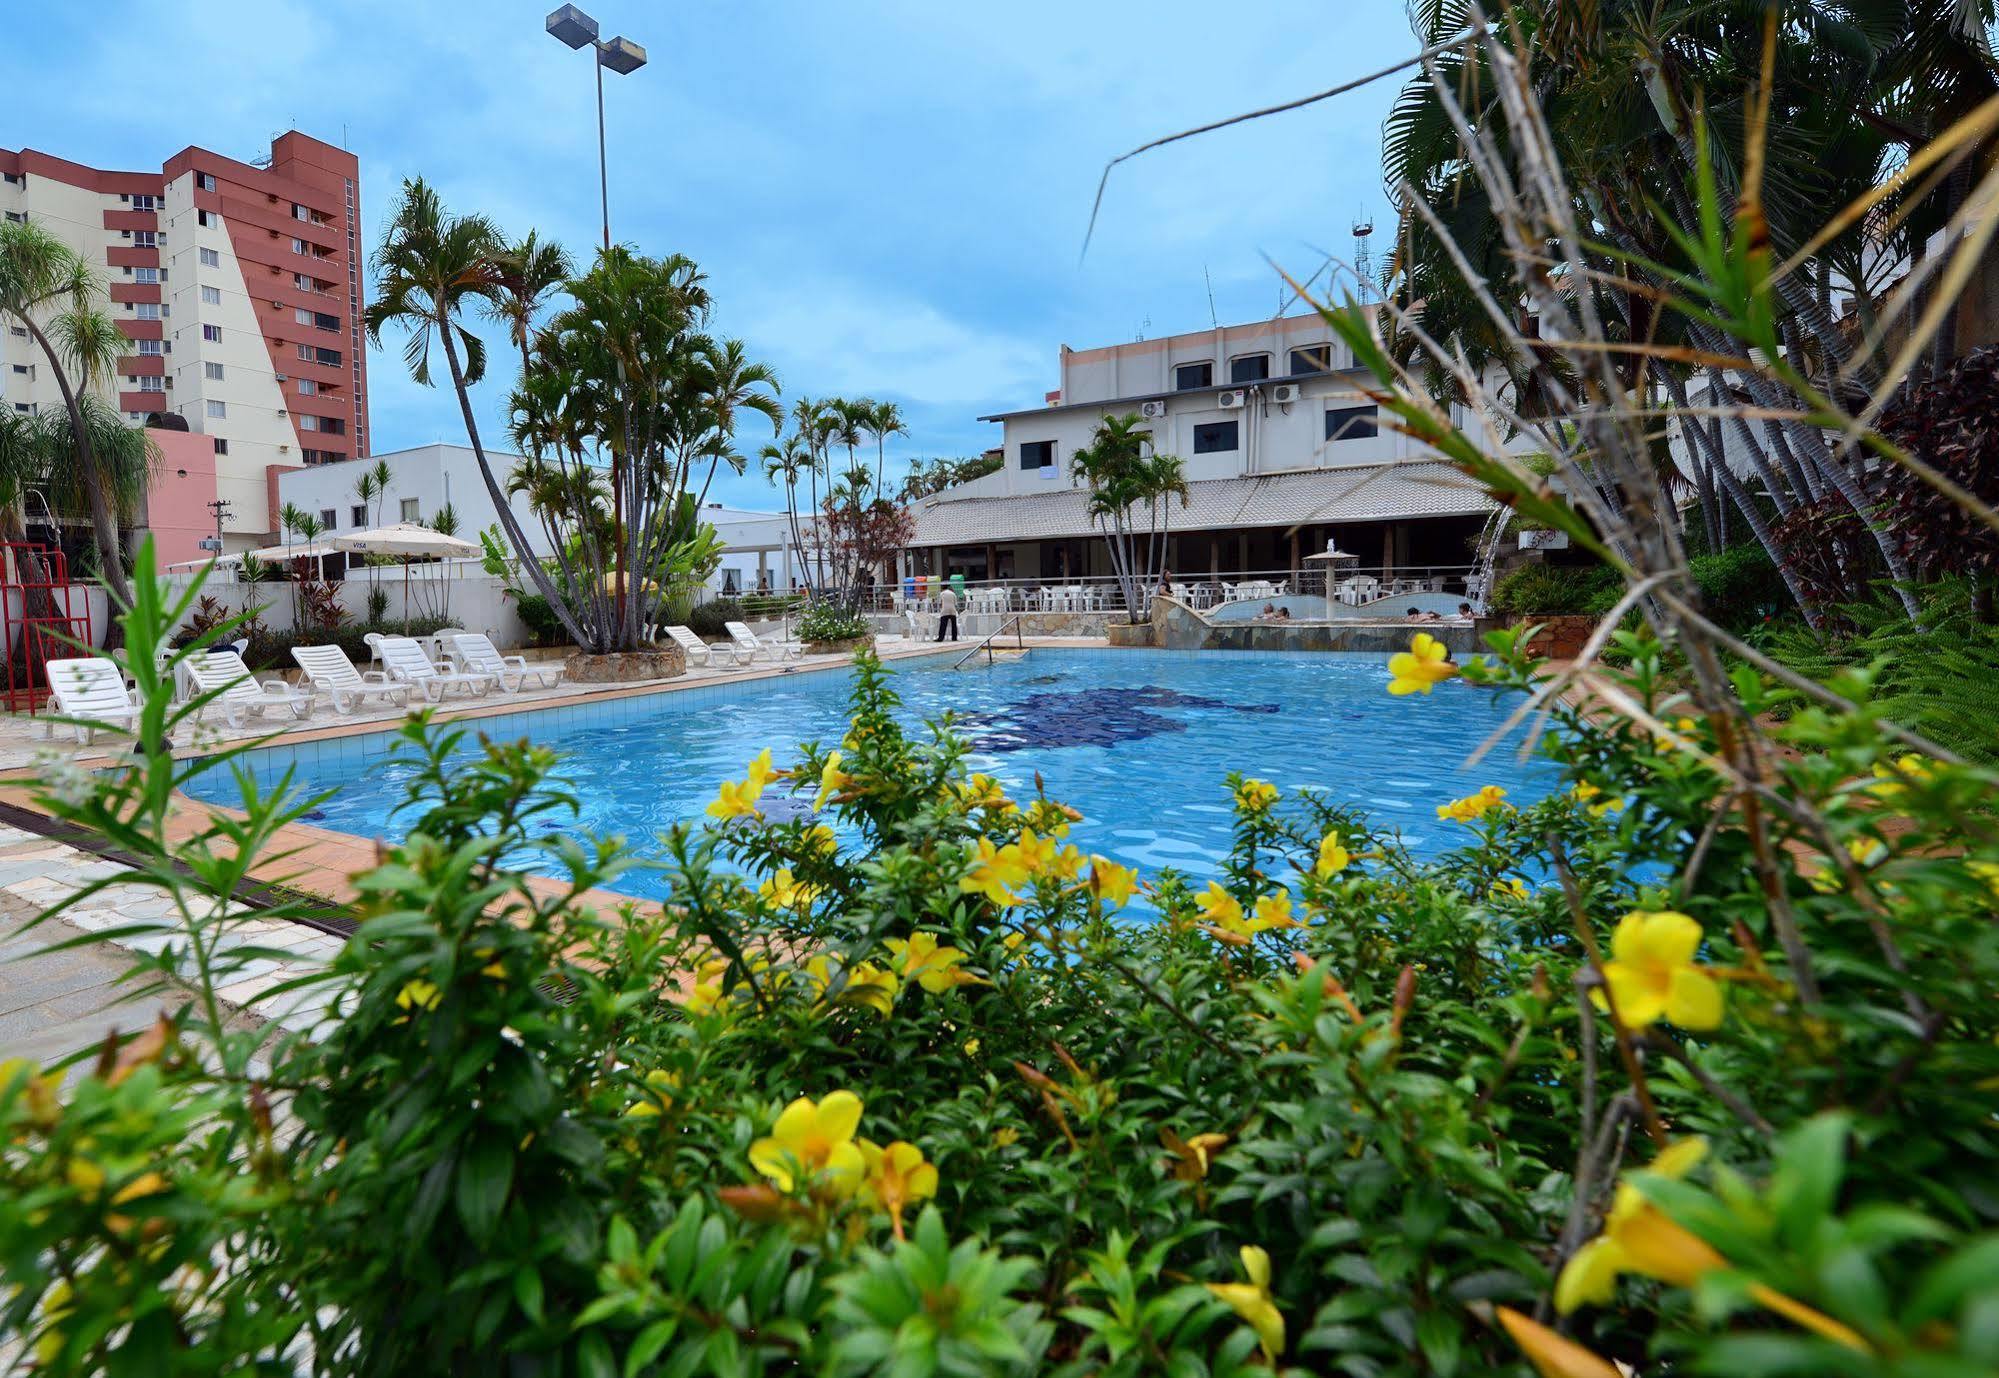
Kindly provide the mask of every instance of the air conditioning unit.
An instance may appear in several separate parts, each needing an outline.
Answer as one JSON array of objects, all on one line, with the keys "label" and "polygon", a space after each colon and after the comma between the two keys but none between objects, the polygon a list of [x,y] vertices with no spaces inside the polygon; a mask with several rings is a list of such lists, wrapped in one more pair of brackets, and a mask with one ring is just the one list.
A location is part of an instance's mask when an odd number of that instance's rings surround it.
[{"label": "air conditioning unit", "polygon": [[1242,389],[1221,391],[1218,396],[1218,406],[1223,409],[1241,409],[1245,404],[1247,393]]},{"label": "air conditioning unit", "polygon": [[1272,390],[1272,400],[1281,405],[1297,402],[1302,396],[1301,386],[1297,384],[1278,384]]},{"label": "air conditioning unit", "polygon": [[1141,416],[1147,419],[1163,419],[1167,414],[1167,401],[1163,400],[1146,401],[1141,403]]}]

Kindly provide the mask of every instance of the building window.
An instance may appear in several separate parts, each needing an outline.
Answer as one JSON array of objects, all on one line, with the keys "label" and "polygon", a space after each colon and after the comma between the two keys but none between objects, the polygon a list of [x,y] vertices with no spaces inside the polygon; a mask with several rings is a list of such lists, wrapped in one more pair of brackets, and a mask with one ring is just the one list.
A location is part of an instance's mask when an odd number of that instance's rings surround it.
[{"label": "building window", "polygon": [[161,356],[164,352],[162,340],[141,340],[136,342],[137,346],[137,351],[140,356]]},{"label": "building window", "polygon": [[365,527],[367,523],[367,509],[365,505],[355,504],[350,509],[351,525],[358,528]]},{"label": "building window", "polygon": [[1232,384],[1242,384],[1263,381],[1269,377],[1270,355],[1265,353],[1240,356],[1230,361],[1230,380]]},{"label": "building window", "polygon": [[294,307],[294,322],[301,325],[312,325],[314,317],[314,313],[308,309]]},{"label": "building window", "polygon": [[1214,362],[1205,360],[1199,362],[1179,364],[1174,369],[1174,386],[1177,391],[1197,390],[1212,387],[1214,379]]},{"label": "building window", "polygon": [[0,179],[3,179],[6,184],[13,185],[24,185],[25,180],[23,174],[11,173],[0,174]]},{"label": "building window", "polygon": [[156,211],[158,207],[158,198],[151,194],[139,194],[131,196],[131,205],[134,210],[141,211]]},{"label": "building window", "polygon": [[134,270],[135,282],[146,284],[157,284],[160,279],[160,270],[156,267],[140,267]]},{"label": "building window", "polygon": [[305,273],[294,273],[294,286],[303,291],[315,291],[315,279]]},{"label": "building window", "polygon": [[1193,452],[1197,454],[1235,451],[1238,447],[1238,421],[1229,421],[1197,424],[1194,428]]},{"label": "building window", "polygon": [[307,414],[301,414],[296,418],[298,429],[303,432],[314,432],[321,430],[321,418],[315,415]]},{"label": "building window", "polygon": [[199,190],[214,193],[217,189],[216,180],[212,174],[197,172],[196,177],[196,185]]},{"label": "building window", "polygon": [[1331,368],[1331,344],[1327,343],[1291,349],[1289,359],[1290,375],[1296,377],[1328,372]]},{"label": "building window", "polygon": [[220,342],[222,338],[222,329],[219,325],[204,324],[202,328],[203,340],[209,342]]},{"label": "building window", "polygon": [[339,367],[342,363],[342,356],[339,351],[325,348],[315,348],[314,353],[314,361],[322,365],[333,367]]},{"label": "building window", "polygon": [[340,322],[336,315],[324,313],[314,313],[313,323],[321,330],[336,331],[340,330]]},{"label": "building window", "polygon": [[1378,433],[1376,405],[1328,408],[1325,414],[1324,438],[1329,442],[1375,437]]},{"label": "building window", "polygon": [[5,217],[9,222],[26,224],[26,213],[11,211],[5,212]]},{"label": "building window", "polygon": [[329,531],[337,528],[337,510],[328,508],[320,510],[319,514],[322,528]]},{"label": "building window", "polygon": [[212,213],[204,209],[197,212],[198,221],[198,225],[202,227],[208,227],[217,222],[212,217]]},{"label": "building window", "polygon": [[300,395],[309,396],[319,394],[319,385],[316,380],[300,378],[297,382],[297,390]]},{"label": "building window", "polygon": [[219,305],[221,301],[221,296],[219,288],[211,286],[201,286],[200,291],[200,297],[203,304],[214,305]]},{"label": "building window", "polygon": [[292,203],[292,216],[295,220],[310,222],[312,213],[305,207],[297,203]]},{"label": "building window", "polygon": [[1051,466],[1055,463],[1054,441],[1023,442],[1020,447],[1020,468],[1024,470],[1033,470]]},{"label": "building window", "polygon": [[133,306],[138,320],[159,320],[162,316],[160,303],[137,303]]},{"label": "building window", "polygon": [[204,362],[204,375],[207,380],[220,381],[224,379],[224,364],[217,362]]},{"label": "building window", "polygon": [[209,399],[205,402],[206,414],[209,418],[222,419],[227,417],[226,404],[223,400]]},{"label": "building window", "polygon": [[229,444],[227,438],[217,438],[214,442],[214,451],[218,456],[223,455],[227,455],[229,451]]},{"label": "building window", "polygon": [[16,364],[12,366],[13,372],[17,375],[33,378],[33,365],[28,365]]},{"label": "building window", "polygon": [[27,338],[29,332],[25,326],[12,326],[11,333],[15,336],[21,338]]},{"label": "building window", "polygon": [[307,253],[307,244],[302,240],[294,237],[291,241],[292,253],[300,255]]},{"label": "building window", "polygon": [[138,379],[138,391],[145,393],[164,392],[165,388],[164,379],[157,376],[146,376]]},{"label": "building window", "polygon": [[132,232],[134,247],[159,247],[163,241],[163,236],[155,231],[140,230]]},{"label": "building window", "polygon": [[198,250],[200,266],[208,268],[219,268],[219,252],[209,248],[202,248]]},{"label": "building window", "polygon": [[405,498],[400,501],[400,519],[405,522],[417,522],[421,520],[420,507],[420,500],[415,498]]}]

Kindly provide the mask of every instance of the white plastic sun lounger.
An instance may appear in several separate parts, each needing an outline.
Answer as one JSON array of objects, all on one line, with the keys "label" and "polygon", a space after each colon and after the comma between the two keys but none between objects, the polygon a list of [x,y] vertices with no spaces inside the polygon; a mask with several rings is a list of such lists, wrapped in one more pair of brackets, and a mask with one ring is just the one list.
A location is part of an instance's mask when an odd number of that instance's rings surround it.
[{"label": "white plastic sun lounger", "polygon": [[382,670],[358,671],[342,648],[336,645],[293,647],[291,653],[315,691],[327,694],[338,712],[352,713],[372,699],[400,705],[407,701],[410,686],[392,681]]},{"label": "white plastic sun lounger", "polygon": [[531,665],[521,654],[504,655],[495,648],[488,636],[482,633],[456,633],[451,638],[456,663],[469,672],[493,676],[507,693],[517,693],[527,685],[531,676],[540,687],[554,688],[562,679],[563,667],[558,661]]},{"label": "white plastic sun lounger", "polygon": [[462,687],[474,696],[482,696],[491,690],[495,682],[495,676],[475,672],[439,671],[415,640],[400,636],[385,636],[380,644],[380,652],[390,678],[422,690],[428,702],[440,702],[453,687]]},{"label": "white plastic sun lounger", "polygon": [[703,641],[686,626],[670,625],[665,628],[668,637],[684,651],[692,664],[698,656],[699,663],[705,666],[713,666],[717,649],[727,651],[737,664],[745,664],[754,656],[754,650],[747,651],[733,640],[726,645],[718,648]]},{"label": "white plastic sun lounger", "polygon": [[202,694],[217,693],[200,711],[203,716],[210,707],[220,705],[230,726],[241,726],[246,714],[253,713],[262,718],[269,709],[283,708],[294,718],[304,718],[311,711],[313,696],[274,677],[260,682],[254,678],[237,650],[231,649],[188,658],[186,663],[189,676]]},{"label": "white plastic sun lounger", "polygon": [[88,744],[99,729],[134,730],[140,707],[136,696],[127,688],[123,668],[107,657],[97,656],[85,658],[51,659],[44,665],[56,710],[46,723],[46,734],[52,738],[58,725],[54,717],[77,719],[69,725],[79,743]]},{"label": "white plastic sun lounger", "polygon": [[801,648],[795,643],[761,640],[744,623],[737,621],[725,622],[724,626],[739,654],[739,663],[753,661],[758,654],[763,654],[774,662],[789,656],[794,658],[801,654]]}]

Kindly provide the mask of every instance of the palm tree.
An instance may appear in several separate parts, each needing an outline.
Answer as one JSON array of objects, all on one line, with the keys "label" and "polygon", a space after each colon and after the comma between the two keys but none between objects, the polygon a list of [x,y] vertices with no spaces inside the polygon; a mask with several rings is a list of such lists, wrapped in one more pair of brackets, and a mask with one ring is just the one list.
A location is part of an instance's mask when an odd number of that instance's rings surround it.
[{"label": "palm tree", "polygon": [[807,575],[807,587],[816,591],[819,571],[824,567],[823,532],[818,485],[825,461],[825,448],[832,423],[830,402],[801,397],[793,403],[792,418],[795,431],[807,448],[809,484],[813,525],[813,556]]},{"label": "palm tree", "polygon": [[[761,415],[772,424],[774,435],[782,429],[783,411],[778,399],[781,390],[775,372],[767,365],[749,360],[741,340],[730,339],[704,348],[698,377],[702,400],[717,434],[725,437],[733,435],[739,413],[747,411]],[[716,459],[730,460],[733,471],[741,475],[747,465],[741,456],[725,449],[709,456],[710,462],[696,505],[703,504],[716,470]]]},{"label": "palm tree", "polygon": [[486,217],[448,215],[434,190],[420,178],[405,180],[399,202],[378,250],[374,297],[365,315],[370,340],[379,345],[384,327],[393,325],[409,331],[404,360],[414,382],[431,387],[430,351],[434,339],[443,352],[475,459],[503,530],[537,589],[579,645],[588,644],[585,633],[532,553],[525,533],[507,501],[481,442],[468,388],[485,374],[485,345],[461,320],[466,306],[491,301],[502,279],[500,236]]},{"label": "palm tree", "polygon": [[781,437],[779,442],[767,444],[761,450],[762,472],[766,481],[783,480],[788,528],[793,549],[803,556],[803,545],[798,516],[796,487],[801,474],[810,468],[811,458],[809,449],[796,432]]},{"label": "palm tree", "polygon": [[521,356],[524,375],[529,369],[529,353],[536,333],[535,321],[552,293],[574,274],[571,259],[557,243],[541,240],[532,229],[521,241],[499,251],[495,258],[495,294],[484,310],[491,318],[504,323],[510,339]]},{"label": "palm tree", "polygon": [[875,484],[876,491],[884,497],[888,494],[885,482],[885,439],[892,435],[908,436],[909,430],[897,404],[891,401],[879,401],[867,405],[867,429],[876,437],[878,449],[878,457]]},{"label": "palm tree", "polygon": [[[1089,487],[1088,514],[1104,533],[1130,622],[1142,621],[1165,554],[1159,523],[1160,504],[1174,494],[1187,501],[1183,462],[1175,456],[1148,454],[1151,436],[1136,413],[1104,419],[1088,444],[1071,455],[1072,473]],[[1148,514],[1142,556],[1134,512],[1142,506]]]},{"label": "palm tree", "polygon": [[[73,387],[64,365],[64,354],[37,317],[49,310],[89,314],[102,290],[87,262],[55,237],[32,222],[0,222],[0,318],[11,317],[24,327],[42,354],[64,400],[74,440],[74,450],[97,553],[100,577],[116,601],[129,602],[117,525],[106,498],[112,486],[100,472],[78,387]],[[86,368],[96,359],[97,332],[82,321],[72,342],[84,347]]]}]

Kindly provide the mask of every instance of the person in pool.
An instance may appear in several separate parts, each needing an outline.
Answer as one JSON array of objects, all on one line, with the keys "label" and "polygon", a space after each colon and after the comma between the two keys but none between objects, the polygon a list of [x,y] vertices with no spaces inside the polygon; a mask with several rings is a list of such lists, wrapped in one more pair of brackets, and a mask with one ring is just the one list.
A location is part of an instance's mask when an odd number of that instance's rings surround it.
[{"label": "person in pool", "polygon": [[1415,607],[1409,607],[1406,616],[1408,621],[1414,623],[1435,623],[1443,620],[1440,614]]}]

